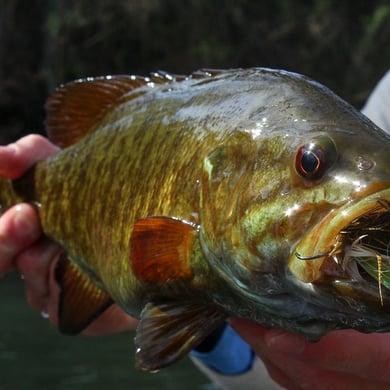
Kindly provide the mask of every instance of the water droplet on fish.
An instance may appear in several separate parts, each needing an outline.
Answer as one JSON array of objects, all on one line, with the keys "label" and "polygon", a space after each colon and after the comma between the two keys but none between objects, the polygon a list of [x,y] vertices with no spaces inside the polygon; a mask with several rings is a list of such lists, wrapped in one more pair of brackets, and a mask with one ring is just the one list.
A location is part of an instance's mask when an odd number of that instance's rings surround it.
[{"label": "water droplet on fish", "polygon": [[45,311],[41,311],[41,313],[40,313],[42,317],[42,318],[47,319],[49,319],[49,314]]}]

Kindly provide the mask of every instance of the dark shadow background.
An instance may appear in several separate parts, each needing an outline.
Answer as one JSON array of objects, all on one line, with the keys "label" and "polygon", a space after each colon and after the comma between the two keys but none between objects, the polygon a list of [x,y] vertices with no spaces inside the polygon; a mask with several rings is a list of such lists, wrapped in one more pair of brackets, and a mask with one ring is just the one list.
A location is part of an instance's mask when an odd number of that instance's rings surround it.
[{"label": "dark shadow background", "polygon": [[390,2],[359,0],[348,1],[330,0],[301,1],[287,0],[115,0],[30,0],[0,0],[0,143],[8,142],[27,132],[43,130],[45,98],[58,84],[78,78],[107,74],[125,73],[146,75],[154,69],[186,74],[200,67],[222,68],[260,66],[282,68],[305,74],[328,86],[355,106],[360,107],[375,84],[390,66]]}]

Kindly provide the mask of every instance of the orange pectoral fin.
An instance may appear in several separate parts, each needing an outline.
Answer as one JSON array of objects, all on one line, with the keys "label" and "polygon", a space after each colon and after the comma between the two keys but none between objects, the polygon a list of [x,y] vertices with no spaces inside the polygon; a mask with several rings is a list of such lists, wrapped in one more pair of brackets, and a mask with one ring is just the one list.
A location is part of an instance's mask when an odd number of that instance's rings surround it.
[{"label": "orange pectoral fin", "polygon": [[55,273],[57,282],[59,283],[61,289],[58,313],[58,324],[60,331],[66,334],[78,334],[111,305],[113,301],[109,294],[92,282],[88,276],[77,265],[70,261],[64,252],[59,259]]},{"label": "orange pectoral fin", "polygon": [[179,279],[183,279],[192,278],[193,274],[189,262],[189,254],[191,250],[193,242],[197,234],[197,229],[195,225],[189,222],[169,217],[149,217],[136,222],[131,239],[131,261],[133,270],[136,276],[141,280],[152,283],[160,284]]}]

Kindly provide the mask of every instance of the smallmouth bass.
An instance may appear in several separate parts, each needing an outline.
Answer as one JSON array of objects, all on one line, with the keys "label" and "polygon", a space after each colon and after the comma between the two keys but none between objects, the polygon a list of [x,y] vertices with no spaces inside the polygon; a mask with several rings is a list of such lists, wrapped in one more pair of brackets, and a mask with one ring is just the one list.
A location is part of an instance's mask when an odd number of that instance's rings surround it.
[{"label": "smallmouth bass", "polygon": [[115,301],[129,314],[140,319],[136,339],[138,368],[152,371],[171,364],[193,348],[228,316],[235,316],[302,334],[310,340],[316,340],[332,329],[352,328],[364,332],[381,332],[390,330],[389,254],[390,198],[389,137],[359,112],[321,85],[303,76],[279,70],[254,68],[220,71],[200,71],[186,77],[154,72],[151,77],[113,76],[75,81],[60,87],[47,102],[47,130],[51,140],[64,149],[38,164],[19,180],[0,182],[0,203],[3,210],[18,202],[34,202],[37,206],[44,233],[63,247],[66,253],[59,262],[56,275],[61,291],[58,326],[65,333],[78,333]]}]

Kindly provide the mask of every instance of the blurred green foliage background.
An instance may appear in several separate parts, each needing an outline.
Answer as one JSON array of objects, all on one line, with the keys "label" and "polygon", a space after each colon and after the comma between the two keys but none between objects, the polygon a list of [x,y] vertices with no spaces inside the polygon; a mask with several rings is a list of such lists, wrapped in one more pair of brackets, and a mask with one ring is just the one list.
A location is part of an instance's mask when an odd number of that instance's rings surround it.
[{"label": "blurred green foliage background", "polygon": [[354,105],[360,107],[375,84],[390,66],[390,1],[344,0],[315,0],[311,1],[277,0],[98,0],[0,0],[0,142],[7,142],[27,132],[43,130],[44,114],[44,102],[47,96],[58,84],[78,78],[107,74],[125,73],[147,75],[150,71],[161,70],[185,74],[202,67],[225,68],[259,66],[282,68],[305,74],[325,84]]}]

